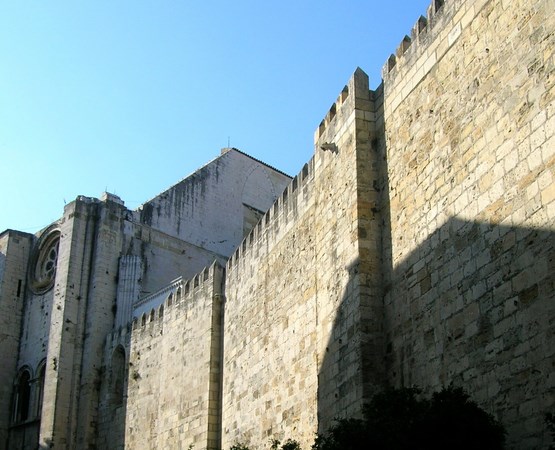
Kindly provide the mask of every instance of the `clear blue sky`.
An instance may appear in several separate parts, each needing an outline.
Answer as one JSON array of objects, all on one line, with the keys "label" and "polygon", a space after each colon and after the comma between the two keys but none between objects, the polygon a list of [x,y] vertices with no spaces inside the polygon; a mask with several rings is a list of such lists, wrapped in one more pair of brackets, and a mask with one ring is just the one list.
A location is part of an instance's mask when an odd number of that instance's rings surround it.
[{"label": "clear blue sky", "polygon": [[359,0],[287,0],[279,2],[236,0],[135,0],[55,1],[0,0],[0,231],[9,228],[35,232],[61,216],[64,204],[79,195],[99,197],[104,190],[117,194],[133,209],[216,157],[229,144],[294,176],[313,153],[313,132],[358,65],[369,74],[372,88],[379,86],[381,68],[421,14],[425,15],[430,0],[365,1]]}]

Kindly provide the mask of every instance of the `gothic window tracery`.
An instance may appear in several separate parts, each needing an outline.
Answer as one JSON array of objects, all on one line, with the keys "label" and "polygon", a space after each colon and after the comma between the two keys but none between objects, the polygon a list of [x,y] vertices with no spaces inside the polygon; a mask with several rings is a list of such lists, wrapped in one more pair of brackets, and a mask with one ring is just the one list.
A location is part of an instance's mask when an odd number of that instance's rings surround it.
[{"label": "gothic window tracery", "polygon": [[36,384],[37,392],[37,409],[36,413],[37,417],[40,417],[42,412],[42,407],[44,395],[45,373],[46,367],[45,360],[39,366],[38,371],[37,386]]},{"label": "gothic window tracery", "polygon": [[59,230],[55,230],[50,232],[45,232],[38,242],[33,254],[30,274],[31,288],[36,294],[42,294],[48,291],[53,285],[55,277],[59,254],[60,234]]}]

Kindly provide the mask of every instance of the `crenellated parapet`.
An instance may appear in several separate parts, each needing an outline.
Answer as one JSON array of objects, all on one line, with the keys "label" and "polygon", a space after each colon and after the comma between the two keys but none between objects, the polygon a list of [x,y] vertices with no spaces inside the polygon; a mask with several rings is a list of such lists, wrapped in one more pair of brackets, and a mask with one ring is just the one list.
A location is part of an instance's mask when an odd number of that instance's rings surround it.
[{"label": "crenellated parapet", "polygon": [[270,244],[277,241],[281,236],[289,230],[295,221],[310,205],[313,200],[311,195],[313,191],[312,182],[314,178],[315,162],[314,156],[292,180],[275,202],[258,223],[244,239],[227,262],[227,271],[233,271],[236,266],[241,263],[246,255],[256,255]]},{"label": "crenellated parapet", "polygon": [[[324,165],[332,163],[333,155],[348,158],[347,153],[352,152],[356,129],[361,128],[366,133],[383,119],[378,111],[383,101],[383,91],[381,87],[374,91],[370,91],[368,76],[358,67],[352,77],[342,90],[315,132],[314,138],[315,146],[315,154],[294,178],[259,222],[240,244],[227,262],[227,273],[231,274],[248,256],[249,264],[254,264],[257,259],[270,251],[274,244],[280,241],[295,225],[298,219],[313,206],[319,194],[316,184],[318,176],[316,172],[321,171]],[[370,134],[362,139],[368,140]],[[343,156],[337,154],[342,152]]]},{"label": "crenellated parapet", "polygon": [[489,0],[478,0],[474,1],[462,0],[433,0],[427,10],[426,16],[421,16],[416,22],[409,35],[404,36],[396,50],[388,59],[382,69],[382,76],[384,83],[385,101],[385,113],[396,109],[399,105],[444,56],[455,43],[464,30],[469,27]]},{"label": "crenellated parapet", "polygon": [[[368,75],[357,68],[315,132],[315,154],[237,249],[228,263],[226,272],[225,341],[223,384],[224,399],[222,448],[228,448],[235,442],[247,442],[254,447],[262,447],[270,436],[294,436],[304,447],[309,445],[320,426],[323,430],[335,417],[359,412],[365,394],[371,395],[382,375],[378,370],[366,370],[370,365],[360,360],[359,355],[370,355],[377,360],[381,359],[379,270],[380,216],[377,208],[380,160],[374,148],[382,92],[370,92]],[[286,413],[278,420],[266,413],[275,400],[272,392],[281,392],[280,407]],[[289,387],[296,382],[282,375],[290,367],[303,385],[299,391]],[[337,372],[338,365],[350,366],[348,371]],[[356,320],[365,315],[363,327]],[[338,323],[338,307],[343,312]],[[241,417],[240,427],[236,425],[237,417]]]},{"label": "crenellated parapet", "polygon": [[[433,0],[427,9],[427,16],[420,16],[410,32],[410,35],[405,35],[394,53],[389,57],[382,70],[382,76],[385,80],[393,70],[399,65],[403,64],[410,57],[409,50],[412,52],[424,51],[429,39],[430,34],[437,32],[436,26],[442,19],[446,8],[446,0]],[[450,6],[454,3],[453,0],[447,0],[448,6]]]},{"label": "crenellated parapet", "polygon": [[[223,282],[224,268],[215,262],[189,280],[179,279],[147,298],[143,305],[156,300],[159,304],[133,320],[129,361],[128,394],[125,442],[129,448],[148,448],[153,436],[163,436],[165,448],[199,448],[214,449],[219,448],[220,434],[220,360],[222,352]],[[144,427],[144,417],[157,417],[150,427]],[[167,407],[174,404],[179,408]]]},{"label": "crenellated parapet", "polygon": [[[346,143],[341,141],[348,138],[349,130],[352,125],[354,118],[376,123],[380,121],[381,117],[376,113],[378,110],[377,106],[381,105],[383,92],[381,86],[374,91],[370,90],[368,76],[362,69],[357,68],[350,79],[348,83],[342,90],[336,100],[332,105],[316,130],[314,134],[314,143],[317,151],[329,151],[332,153],[337,153],[342,145]],[[352,115],[356,110],[356,116]]]},{"label": "crenellated parapet", "polygon": [[207,293],[216,295],[221,294],[220,286],[223,275],[223,267],[215,261],[211,266],[206,268],[191,279],[186,280],[181,277],[174,280],[169,284],[156,292],[139,300],[134,306],[132,326],[133,330],[143,327],[150,323],[160,320],[175,308],[183,307],[199,298],[204,298]]},{"label": "crenellated parapet", "polygon": [[342,90],[337,99],[332,105],[324,118],[321,122],[315,133],[315,141],[317,141],[324,133],[326,129],[332,122],[335,118],[337,114],[338,109],[341,108],[348,98],[349,96],[349,87],[347,84]]}]

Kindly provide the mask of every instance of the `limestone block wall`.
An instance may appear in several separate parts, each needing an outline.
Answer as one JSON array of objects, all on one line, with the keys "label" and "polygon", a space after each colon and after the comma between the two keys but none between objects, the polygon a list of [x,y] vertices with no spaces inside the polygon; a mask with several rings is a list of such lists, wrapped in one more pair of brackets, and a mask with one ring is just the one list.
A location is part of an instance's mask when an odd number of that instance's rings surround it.
[{"label": "limestone block wall", "polygon": [[86,297],[80,298],[84,331],[76,363],[80,371],[75,389],[78,393],[78,405],[76,413],[75,444],[76,448],[90,446],[95,443],[98,417],[99,387],[101,382],[103,354],[106,335],[112,330],[116,313],[115,304],[118,280],[119,259],[126,240],[123,228],[127,211],[121,202],[113,201],[109,195],[105,200],[98,203],[94,224],[94,233],[91,237],[92,242],[86,242],[86,236],[81,244],[92,246],[89,261],[84,260],[85,266],[81,276],[88,272]]},{"label": "limestone block wall", "polygon": [[123,450],[125,446],[126,413],[127,409],[130,343],[131,339],[131,323],[127,326],[118,328],[107,336],[104,351],[104,364],[102,368],[102,381],[100,388],[98,411],[98,435],[96,443],[97,447],[114,450]]},{"label": "limestone block wall", "polygon": [[56,276],[53,291],[53,302],[49,323],[48,334],[46,374],[39,444],[43,446],[56,445],[57,448],[70,448],[74,446],[77,421],[77,409],[79,394],[80,363],[86,312],[85,306],[89,287],[92,252],[92,244],[94,235],[97,200],[81,197],[66,206],[63,217],[59,222],[60,239],[58,252]]},{"label": "limestone block wall", "polygon": [[[215,260],[225,265],[226,256],[206,249],[194,244],[179,239],[167,233],[139,223],[128,221],[126,225],[125,233],[130,242],[122,249],[125,254],[135,255],[141,258],[143,263],[143,273],[141,279],[140,298],[144,297],[155,292],[178,277],[182,276],[187,279],[191,278],[205,267],[211,265]],[[235,212],[240,215],[241,208]]]},{"label": "limestone block wall", "polygon": [[315,257],[314,219],[315,195],[313,184],[315,159],[310,161],[298,178],[295,189],[291,186],[263,219],[233,256],[227,266],[225,320],[222,449],[239,442],[247,443],[254,448],[258,445],[267,445],[270,438],[281,438],[290,430],[295,438],[306,437],[317,429],[318,360],[317,307],[315,276],[311,264]]},{"label": "limestone block wall", "polygon": [[229,256],[243,239],[245,222],[253,223],[250,214],[253,209],[262,213],[268,209],[290,181],[290,177],[234,149],[224,149],[222,155],[212,161],[166,191],[142,205],[139,210],[141,222],[170,235],[221,255]]},{"label": "limestone block wall", "polygon": [[386,346],[388,377],[396,386],[418,384],[431,391],[453,382],[461,386],[508,427],[510,448],[542,448],[547,444],[542,415],[555,405],[555,288],[555,110],[554,103],[555,57],[555,3],[551,0],[497,0],[449,1],[432,3],[427,20],[419,20],[412,34],[412,42],[406,39],[384,69],[384,119],[389,195],[383,210],[389,210],[384,244],[387,273],[385,308]]},{"label": "limestone block wall", "polygon": [[[97,329],[97,335],[103,338],[107,335],[106,342],[103,348],[102,366],[94,368],[98,377],[95,387],[100,385],[98,396],[98,429],[96,441],[98,446],[107,446],[115,449],[124,447],[127,389],[125,385],[125,399],[121,404],[113,401],[113,357],[122,350],[127,363],[129,359],[130,335],[127,331],[133,317],[140,317],[145,311],[148,316],[153,308],[157,310],[167,299],[170,293],[167,284],[179,276],[179,283],[172,284],[174,297],[180,286],[187,286],[186,280],[195,276],[200,270],[216,261],[225,262],[225,257],[180,239],[136,221],[136,215],[128,211],[124,215],[121,226],[121,247],[117,279],[116,298],[114,328],[112,332],[103,334]],[[111,294],[106,294],[105,298],[112,299]],[[166,286],[160,291],[161,286]]]},{"label": "limestone block wall", "polygon": [[17,371],[17,358],[20,341],[20,334],[23,310],[23,302],[26,285],[26,269],[32,242],[32,235],[11,230],[7,230],[0,235],[0,355],[2,362],[0,366],[0,411],[0,448],[7,448],[8,431],[12,418],[12,400],[14,381]]},{"label": "limestone block wall", "polygon": [[[32,238],[29,258],[24,269],[27,288],[24,292],[23,309],[23,324],[18,359],[18,368],[25,366],[30,367],[34,371],[46,357],[48,348],[48,339],[51,321],[55,279],[58,270],[53,270],[50,282],[41,282],[42,265],[44,267],[44,253],[52,250],[51,245],[56,246],[55,241],[60,238],[60,227],[57,221],[39,232]],[[50,262],[54,263],[58,260],[56,255]]]},{"label": "limestone block wall", "polygon": [[372,219],[361,211],[374,200],[372,189],[359,179],[359,173],[370,170],[371,133],[375,125],[374,104],[368,89],[368,77],[358,69],[318,130],[316,137],[316,154],[238,248],[227,265],[225,314],[222,449],[241,442],[257,449],[267,447],[270,439],[295,438],[306,448],[311,445],[318,427],[327,427],[335,416],[359,414],[366,390],[379,377],[367,376],[364,352],[372,325],[362,326],[363,316],[374,314],[370,278],[359,274],[377,254],[373,250],[382,241],[374,232]]},{"label": "limestone block wall", "polygon": [[105,336],[112,328],[114,320],[118,261],[124,240],[122,231],[123,219],[126,211],[121,201],[116,201],[109,195],[103,200],[81,197],[66,206],[63,217],[54,225],[55,229],[43,233],[46,238],[53,233],[58,233],[59,239],[55,277],[52,288],[43,292],[41,282],[35,286],[33,295],[29,295],[26,300],[26,320],[23,332],[24,339],[20,356],[20,364],[29,359],[46,358],[45,384],[40,427],[40,445],[55,445],[61,448],[73,448],[94,445],[96,439],[98,392],[100,381]]},{"label": "limestone block wall", "polygon": [[[30,393],[28,405],[28,415],[26,420],[12,419],[12,424],[17,425],[11,428],[8,448],[31,449],[37,446],[41,412],[40,395],[41,385],[40,372],[45,363],[48,347],[48,340],[54,293],[53,288],[35,289],[36,280],[40,277],[41,256],[47,248],[50,237],[57,235],[57,224],[53,224],[40,232],[35,236],[28,236],[29,255],[19,275],[23,277],[25,289],[21,290],[22,321],[18,323],[20,328],[18,332],[19,338],[19,346],[13,355],[17,358],[17,369],[18,377],[24,370],[30,374]],[[13,396],[12,400],[11,413],[13,414],[15,403],[22,400],[16,400],[15,376],[10,387]]]},{"label": "limestone block wall", "polygon": [[18,367],[28,366],[36,369],[41,361],[45,359],[47,354],[48,344],[49,329],[52,311],[53,297],[53,290],[40,295],[28,293],[24,306],[23,325],[25,331],[21,336],[21,341],[19,349]]},{"label": "limestone block wall", "polygon": [[[75,441],[77,446],[91,445],[97,441],[106,441],[107,436],[98,431],[98,421],[105,420],[97,412],[98,403],[104,404],[111,399],[102,397],[99,388],[104,385],[110,385],[111,355],[105,360],[105,340],[114,327],[125,329],[132,319],[131,308],[136,304],[123,296],[117,299],[118,289],[124,281],[124,274],[120,272],[120,264],[122,257],[136,256],[143,263],[136,269],[143,274],[134,273],[137,283],[134,289],[138,295],[158,289],[177,275],[191,276],[197,271],[223,257],[178,239],[162,231],[134,222],[133,214],[124,207],[122,202],[109,196],[105,200],[98,203],[95,221],[90,266],[84,267],[88,272],[88,292],[86,308],[83,318],[86,332],[83,337],[82,348],[78,348],[79,358],[79,407],[76,411]],[[129,315],[127,319],[120,317],[115,321],[119,309],[125,310],[126,304]],[[117,420],[123,421],[125,413],[120,411],[112,426],[118,427]],[[110,429],[108,436],[122,432],[120,425],[117,433]],[[130,356],[127,350],[125,357]]]},{"label": "limestone block wall", "polygon": [[196,449],[220,449],[221,347],[223,268],[215,264],[178,288],[175,296],[171,296],[156,310],[134,321],[131,339],[131,352],[129,360],[128,395],[126,418],[125,449],[189,448],[190,444]]}]

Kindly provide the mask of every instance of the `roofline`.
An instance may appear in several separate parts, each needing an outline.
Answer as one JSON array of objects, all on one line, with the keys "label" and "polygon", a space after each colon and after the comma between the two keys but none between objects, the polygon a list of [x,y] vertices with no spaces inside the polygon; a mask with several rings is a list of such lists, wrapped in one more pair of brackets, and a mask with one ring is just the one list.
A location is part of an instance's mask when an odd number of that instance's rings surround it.
[{"label": "roofline", "polygon": [[264,166],[270,169],[287,177],[292,180],[293,177],[278,169],[265,163],[262,161],[247,154],[236,148],[233,147],[223,148],[222,147],[220,155],[212,159],[206,163],[202,166],[196,169],[170,186],[147,200],[143,202],[132,211],[140,211],[144,205],[149,203],[166,192],[172,189],[173,187],[189,178],[202,169],[207,166],[213,163],[217,160],[223,157],[224,154],[230,151],[234,151]]},{"label": "roofline", "polygon": [[234,147],[226,147],[228,148],[223,148],[222,151],[221,155],[222,155],[232,150],[237,152],[263,165],[291,179],[293,179],[294,178],[290,175],[268,164],[263,161],[252,156]]},{"label": "roofline", "polygon": [[0,238],[8,234],[18,235],[24,237],[35,237],[35,234],[30,233],[14,229],[8,228],[1,232],[0,233]]}]

